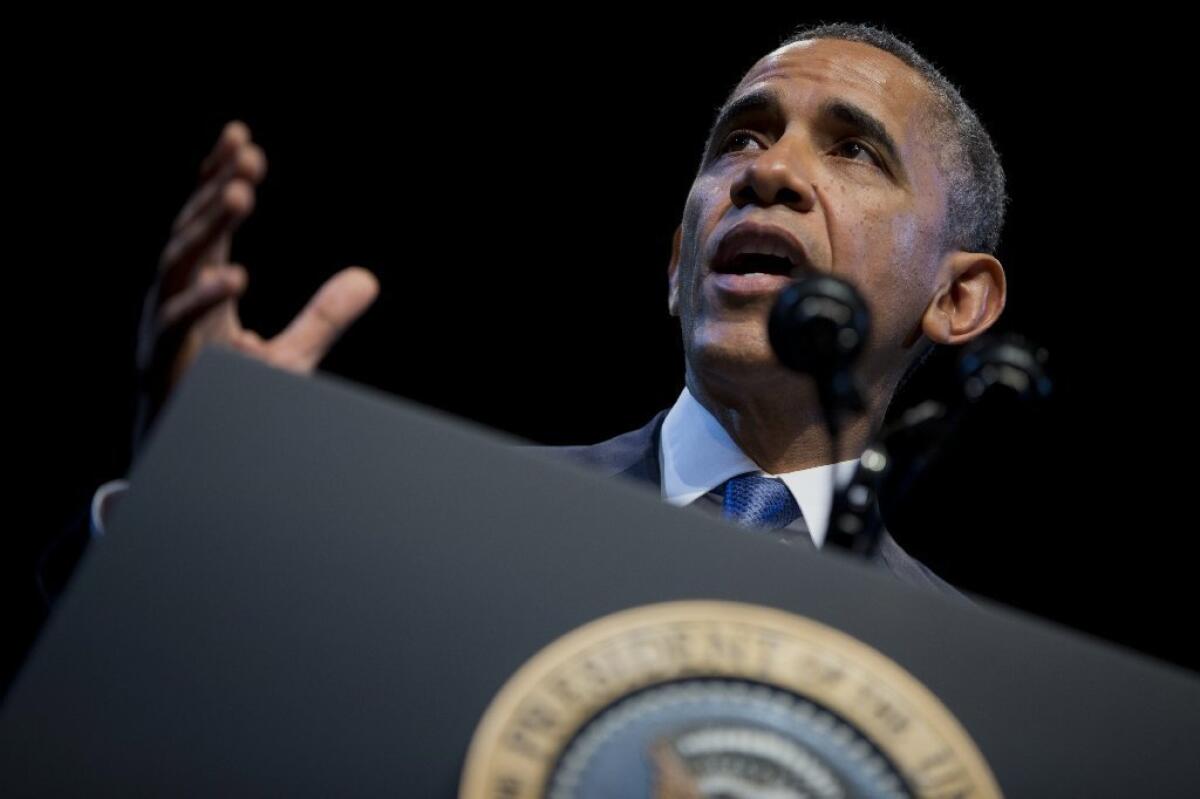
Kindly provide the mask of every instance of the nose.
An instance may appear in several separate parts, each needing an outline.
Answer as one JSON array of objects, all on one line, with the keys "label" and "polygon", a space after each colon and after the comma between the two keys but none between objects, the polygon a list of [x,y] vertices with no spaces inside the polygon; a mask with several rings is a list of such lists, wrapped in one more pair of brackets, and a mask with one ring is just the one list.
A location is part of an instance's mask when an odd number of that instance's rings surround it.
[{"label": "nose", "polygon": [[749,161],[730,187],[731,200],[736,207],[740,208],[753,204],[762,206],[785,205],[798,212],[811,211],[815,204],[815,192],[801,163],[800,155],[793,146],[789,147],[782,139],[753,159]]}]

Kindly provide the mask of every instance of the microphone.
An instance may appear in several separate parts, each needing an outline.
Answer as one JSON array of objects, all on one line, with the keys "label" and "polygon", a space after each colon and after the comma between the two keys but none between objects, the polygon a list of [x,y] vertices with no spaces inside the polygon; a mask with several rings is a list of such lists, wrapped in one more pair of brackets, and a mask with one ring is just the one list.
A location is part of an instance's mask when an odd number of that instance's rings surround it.
[{"label": "microphone", "polygon": [[1053,391],[1053,382],[1047,370],[1048,354],[1046,349],[1017,334],[986,336],[967,346],[958,362],[957,373],[962,392],[968,402],[977,403],[994,398],[1003,398],[1021,405],[1032,405],[1045,400]]},{"label": "microphone", "polygon": [[768,318],[768,337],[774,352],[783,365],[814,378],[823,415],[832,440],[836,443],[842,413],[861,413],[865,407],[852,373],[852,365],[862,351],[869,335],[869,314],[864,300],[852,285],[833,276],[821,274],[800,278],[780,294]]},{"label": "microphone", "polygon": [[[825,544],[872,558],[881,541],[882,523],[878,510],[879,498],[885,495],[896,500],[902,499],[949,439],[969,416],[1015,410],[1014,406],[1029,407],[1043,403],[1053,392],[1053,380],[1049,372],[1047,350],[1016,334],[982,336],[962,351],[955,370],[958,398],[949,404],[929,399],[905,411],[897,421],[879,433],[863,455],[851,480],[835,494]],[[909,457],[896,457],[897,450],[910,452]]]}]

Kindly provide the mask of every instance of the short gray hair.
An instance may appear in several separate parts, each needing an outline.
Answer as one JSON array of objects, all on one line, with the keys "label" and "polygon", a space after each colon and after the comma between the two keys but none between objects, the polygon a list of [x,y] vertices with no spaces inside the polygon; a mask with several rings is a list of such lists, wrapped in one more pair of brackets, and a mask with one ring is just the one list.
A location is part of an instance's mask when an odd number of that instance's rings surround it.
[{"label": "short gray hair", "polygon": [[947,211],[942,233],[943,247],[995,254],[1004,221],[1006,206],[1005,175],[992,140],[975,113],[965,102],[957,88],[910,44],[886,30],[865,24],[834,23],[802,28],[787,37],[781,46],[815,39],[836,39],[866,44],[893,55],[916,71],[926,81],[933,99],[933,135],[949,144],[941,151],[941,165],[949,183]]}]

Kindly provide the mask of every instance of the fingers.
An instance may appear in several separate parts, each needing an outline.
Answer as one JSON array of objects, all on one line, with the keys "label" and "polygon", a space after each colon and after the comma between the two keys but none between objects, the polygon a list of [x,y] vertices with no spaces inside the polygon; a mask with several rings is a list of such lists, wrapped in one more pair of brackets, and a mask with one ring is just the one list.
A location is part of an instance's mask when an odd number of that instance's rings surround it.
[{"label": "fingers", "polygon": [[232,299],[244,293],[247,283],[247,272],[239,265],[210,266],[201,271],[193,285],[163,301],[153,319],[153,331],[143,330],[138,355],[139,377],[142,383],[141,390],[147,395],[154,413],[194,356],[200,345],[207,341],[235,341],[241,331]]},{"label": "fingers", "polygon": [[219,135],[218,139],[209,155],[202,162],[199,175],[200,181],[203,182],[213,175],[220,167],[221,163],[243,145],[250,141],[251,135],[248,126],[237,119],[226,124]]},{"label": "fingers", "polygon": [[191,286],[166,300],[159,311],[158,322],[161,331],[190,328],[202,317],[223,302],[241,295],[246,290],[247,274],[244,268],[236,264],[206,268]]},{"label": "fingers", "polygon": [[288,327],[271,341],[272,360],[278,365],[298,371],[309,371],[316,366],[348,326],[365,312],[379,294],[379,283],[372,273],[360,267],[349,267],[336,274],[325,283]]},{"label": "fingers", "polygon": [[196,216],[214,202],[223,188],[232,181],[244,181],[253,186],[260,184],[267,174],[267,160],[264,152],[257,144],[248,141],[233,151],[220,163],[219,168],[208,180],[202,181],[197,189],[182,208],[172,226],[172,231],[179,231],[193,221]]},{"label": "fingers", "polygon": [[255,188],[265,177],[267,164],[264,152],[250,140],[249,129],[239,121],[226,126],[201,171],[206,177],[184,206],[172,226],[172,234],[160,260],[160,278],[163,284],[162,296],[167,297],[184,288],[198,269],[209,264],[228,263],[233,232],[251,213],[255,205]]},{"label": "fingers", "polygon": [[200,268],[229,261],[231,234],[253,210],[256,198],[253,189],[242,181],[234,181],[224,187],[218,202],[213,203],[189,225],[170,239],[160,262],[162,289],[161,294],[165,299],[186,287]]}]

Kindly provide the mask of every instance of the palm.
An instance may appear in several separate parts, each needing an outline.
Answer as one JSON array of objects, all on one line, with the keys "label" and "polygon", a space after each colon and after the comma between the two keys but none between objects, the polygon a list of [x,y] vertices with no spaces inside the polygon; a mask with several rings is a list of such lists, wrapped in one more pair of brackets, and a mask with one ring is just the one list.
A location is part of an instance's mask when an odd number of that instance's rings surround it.
[{"label": "palm", "polygon": [[374,298],[378,288],[371,273],[361,268],[350,267],[329,278],[286,329],[270,339],[266,339],[241,324],[234,299],[226,300],[206,314],[197,324],[197,339],[202,343],[223,343],[247,355],[284,369],[301,373],[312,372],[347,325],[361,314]]}]

